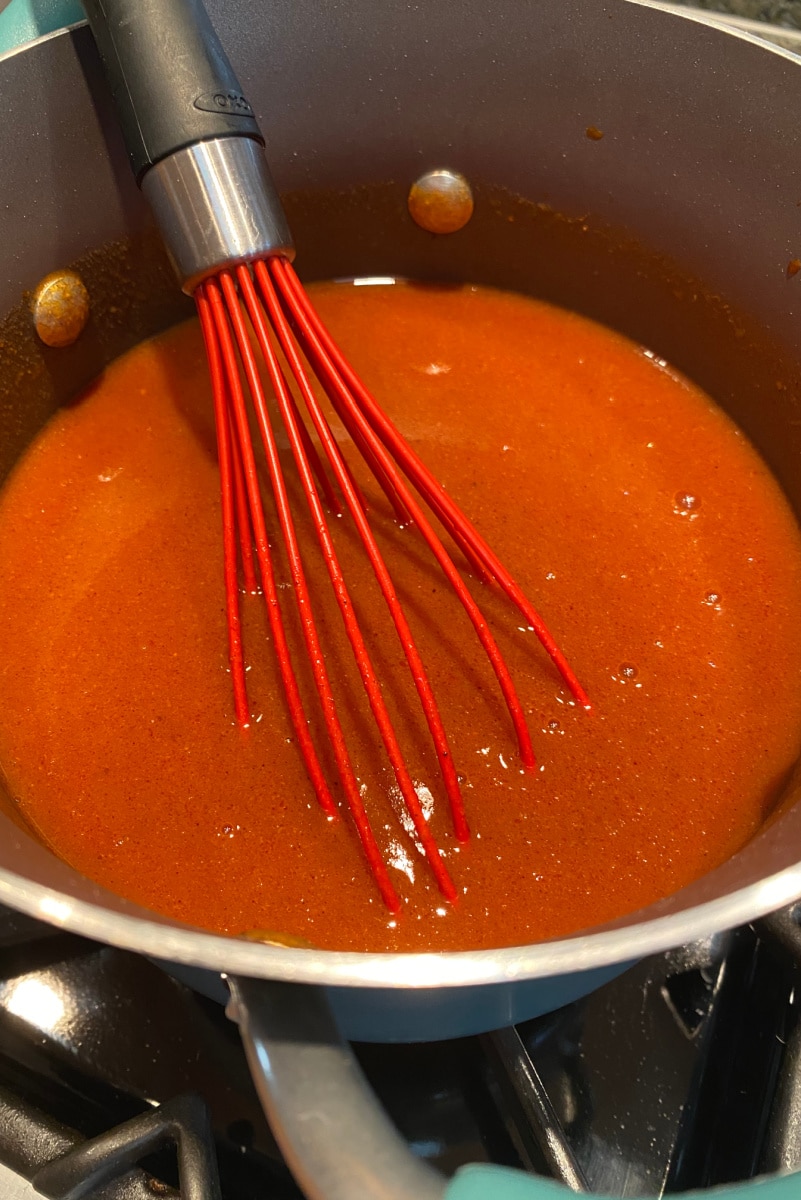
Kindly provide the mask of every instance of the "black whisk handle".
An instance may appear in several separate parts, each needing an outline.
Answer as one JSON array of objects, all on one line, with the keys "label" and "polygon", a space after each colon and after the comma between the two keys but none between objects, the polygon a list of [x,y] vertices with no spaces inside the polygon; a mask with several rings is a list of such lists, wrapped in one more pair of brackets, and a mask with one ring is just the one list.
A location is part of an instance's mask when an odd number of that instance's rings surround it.
[{"label": "black whisk handle", "polygon": [[200,0],[84,0],[84,7],[103,62],[137,181],[156,163],[184,147],[222,137],[240,136],[263,142],[256,120]]}]

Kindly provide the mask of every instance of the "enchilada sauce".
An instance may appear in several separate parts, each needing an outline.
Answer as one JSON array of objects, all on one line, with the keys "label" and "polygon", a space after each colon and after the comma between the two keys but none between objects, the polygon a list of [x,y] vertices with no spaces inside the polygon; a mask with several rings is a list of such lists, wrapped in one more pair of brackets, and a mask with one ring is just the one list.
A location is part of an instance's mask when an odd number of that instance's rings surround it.
[{"label": "enchilada sauce", "polygon": [[[334,522],[339,550],[421,798],[461,895],[455,907],[445,904],[397,815],[390,771],[380,754],[311,531],[298,520],[331,672],[364,798],[404,904],[394,920],[380,902],[347,817],[330,825],[315,803],[291,734],[259,596],[243,597],[253,725],[245,733],[235,728],[227,663],[218,486],[207,370],[198,327],[191,322],[131,351],[42,432],[7,485],[0,507],[0,763],[24,816],[59,856],[108,888],[177,919],[232,934],[264,929],[340,949],[458,949],[528,942],[603,922],[666,895],[719,864],[744,844],[764,820],[800,747],[801,713],[801,538],[780,489],[745,438],[706,397],[644,350],[584,319],[520,297],[478,288],[395,286],[318,285],[310,289],[332,332],[398,425],[536,602],[595,703],[591,716],[573,706],[533,635],[495,591],[466,576],[498,635],[529,716],[540,766],[522,774],[504,705],[464,614],[411,528],[400,529],[354,455],[350,455],[439,697],[474,834],[465,846],[455,843],[430,746],[398,644],[346,517]],[[279,578],[290,614],[289,575],[275,536]]]}]

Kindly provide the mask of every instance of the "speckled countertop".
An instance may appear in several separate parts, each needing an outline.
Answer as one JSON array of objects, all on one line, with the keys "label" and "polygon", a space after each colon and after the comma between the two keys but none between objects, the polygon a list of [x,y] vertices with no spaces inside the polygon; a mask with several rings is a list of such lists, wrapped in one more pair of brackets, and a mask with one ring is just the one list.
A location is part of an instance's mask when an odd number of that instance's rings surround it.
[{"label": "speckled countertop", "polygon": [[689,4],[695,7],[751,20],[766,21],[788,28],[801,30],[801,0],[679,0],[680,3]]},{"label": "speckled countertop", "polygon": [[[801,55],[801,0],[652,0],[660,6],[681,11],[689,7],[704,11],[708,18],[765,38]],[[50,32],[64,25],[81,20],[83,15],[80,0],[0,0],[0,53],[12,49],[36,37]]]}]

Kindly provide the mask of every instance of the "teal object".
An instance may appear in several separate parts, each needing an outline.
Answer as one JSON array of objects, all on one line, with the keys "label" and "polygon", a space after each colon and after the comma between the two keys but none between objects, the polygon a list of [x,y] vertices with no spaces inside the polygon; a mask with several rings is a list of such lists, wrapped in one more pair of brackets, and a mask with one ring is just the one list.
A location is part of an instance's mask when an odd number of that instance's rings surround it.
[{"label": "teal object", "polygon": [[[448,1186],[443,1200],[565,1200],[577,1194],[552,1180],[486,1164],[476,1164],[461,1169]],[[681,1200],[801,1200],[801,1173],[761,1179],[732,1186],[682,1193]],[[594,1197],[584,1193],[586,1200],[609,1200],[603,1197]]]},{"label": "teal object", "polygon": [[562,1200],[575,1195],[562,1185],[548,1179],[525,1174],[519,1171],[482,1164],[475,1164],[460,1169],[446,1190],[444,1200]]},{"label": "teal object", "polygon": [[0,54],[14,49],[41,36],[85,19],[85,15],[80,0],[10,0],[9,4],[0,13]]}]

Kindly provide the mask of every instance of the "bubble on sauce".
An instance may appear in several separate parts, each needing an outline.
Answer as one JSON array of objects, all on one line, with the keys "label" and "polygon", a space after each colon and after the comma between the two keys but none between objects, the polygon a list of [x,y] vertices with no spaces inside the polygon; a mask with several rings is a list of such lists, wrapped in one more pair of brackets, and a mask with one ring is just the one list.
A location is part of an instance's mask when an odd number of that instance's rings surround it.
[{"label": "bubble on sauce", "polygon": [[697,517],[701,502],[700,499],[696,494],[685,490],[680,490],[674,495],[673,502],[673,509],[676,514],[682,516]]},{"label": "bubble on sauce", "polygon": [[638,668],[634,664],[626,662],[619,667],[618,673],[621,680],[635,680],[638,675]]},{"label": "bubble on sauce", "polygon": [[721,611],[721,594],[713,590],[709,590],[705,595],[702,602],[705,606],[710,607],[717,611]]}]

